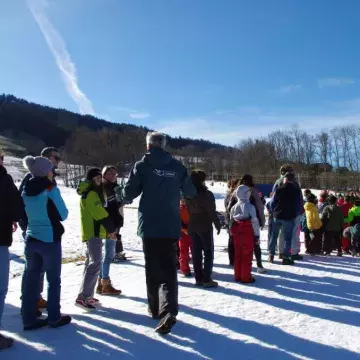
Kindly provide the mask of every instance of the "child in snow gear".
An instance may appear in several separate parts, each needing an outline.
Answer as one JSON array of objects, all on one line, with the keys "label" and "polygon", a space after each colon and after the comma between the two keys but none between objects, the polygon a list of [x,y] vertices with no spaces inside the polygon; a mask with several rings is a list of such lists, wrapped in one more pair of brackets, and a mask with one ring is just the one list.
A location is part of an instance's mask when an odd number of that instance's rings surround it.
[{"label": "child in snow gear", "polygon": [[[92,168],[87,172],[86,179],[80,182],[78,187],[77,192],[81,197],[80,206],[82,234],[82,239],[86,244],[87,249],[85,266],[83,278],[79,294],[76,300],[76,306],[80,307],[86,310],[94,310],[97,300],[93,297],[96,284],[101,269],[102,259],[102,243],[104,239],[116,240],[116,228],[109,214],[104,207],[105,201],[102,183],[102,175],[100,169]],[[111,286],[111,283],[106,281],[103,285]]]},{"label": "child in snow gear", "polygon": [[306,219],[306,227],[308,231],[310,239],[309,243],[307,245],[307,251],[310,255],[321,254],[321,246],[322,230],[321,232],[322,225],[316,205],[316,196],[312,194],[307,196],[307,200],[304,206]]},{"label": "child in snow gear", "polygon": [[[25,240],[25,255],[27,268],[22,299],[22,310],[24,331],[34,330],[47,325],[54,328],[66,325],[71,322],[71,317],[67,315],[61,315],[60,310],[62,251],[61,240],[64,230],[62,223],[68,216],[68,211],[58,188],[53,182],[53,165],[48,158],[27,156],[24,160],[24,166],[29,170],[33,177],[25,184],[22,195],[28,222]],[[48,284],[48,300],[47,305],[48,319],[37,319],[37,306],[38,286],[42,270],[45,271]]]},{"label": "child in snow gear", "polygon": [[189,255],[190,249],[192,252],[192,240],[188,233],[188,227],[190,220],[190,216],[186,204],[185,199],[180,199],[180,208],[181,230],[181,236],[179,242],[179,246],[180,254],[179,256],[180,270],[183,275],[187,277],[191,277],[191,272],[189,264],[190,257]]},{"label": "child in snow gear", "polygon": [[233,224],[231,228],[231,231],[234,238],[235,256],[234,261],[234,275],[235,281],[245,283],[253,283],[255,280],[251,274],[252,261],[254,248],[254,239],[259,240],[260,234],[259,224],[255,208],[250,202],[251,190],[248,186],[240,185],[236,192],[237,202],[233,208],[231,214],[233,220]]},{"label": "child in snow gear", "polygon": [[[246,174],[240,179],[240,184],[243,185],[248,186],[250,190],[250,203],[254,206],[260,229],[265,226],[265,222],[264,205],[254,184],[252,175]],[[262,264],[262,256],[260,244],[260,238],[254,238],[254,252],[257,264],[257,269],[258,273],[267,273]]]},{"label": "child in snow gear", "polygon": [[342,256],[341,235],[343,230],[344,222],[344,217],[343,213],[341,209],[337,204],[337,198],[332,195],[329,198],[329,204],[323,210],[321,217],[324,226],[323,245],[323,251],[326,255],[330,255],[333,249],[338,250],[338,256]]},{"label": "child in snow gear", "polygon": [[[8,289],[10,265],[9,256],[9,248],[12,244],[13,234],[17,229],[17,222],[23,217],[24,207],[20,194],[11,177],[7,172],[3,164],[4,160],[4,154],[0,148],[0,327],[4,307],[5,299]],[[0,333],[0,351],[13,346],[13,339],[6,337]]]},{"label": "child in snow gear", "polygon": [[[103,187],[105,203],[105,208],[113,222],[116,228],[116,234],[118,235],[120,228],[123,224],[123,217],[120,213],[120,205],[116,198],[115,191],[117,184],[117,172],[115,166],[105,166],[102,171],[103,181]],[[120,295],[121,291],[114,288],[112,285],[109,274],[110,270],[110,266],[115,256],[115,251],[118,238],[117,240],[107,239],[105,241],[105,249],[100,271],[98,285],[96,291],[97,294],[102,295]]]},{"label": "child in snow gear", "polygon": [[193,171],[191,175],[191,179],[198,193],[197,196],[190,200],[186,201],[190,216],[189,229],[189,233],[193,242],[193,262],[196,284],[206,288],[217,287],[218,283],[212,280],[211,276],[212,274],[214,254],[213,225],[214,224],[219,235],[221,229],[221,225],[218,217],[216,213],[216,205],[213,193],[208,190],[205,184],[206,174],[202,171]]},{"label": "child in snow gear", "polygon": [[[346,196],[344,200],[344,203],[340,206],[343,212],[344,218],[344,230],[348,227],[350,226],[349,218],[349,211],[350,211],[352,207],[351,198],[350,196]],[[349,254],[350,252],[351,243],[350,240],[344,237],[342,237],[342,249],[344,252]]]}]

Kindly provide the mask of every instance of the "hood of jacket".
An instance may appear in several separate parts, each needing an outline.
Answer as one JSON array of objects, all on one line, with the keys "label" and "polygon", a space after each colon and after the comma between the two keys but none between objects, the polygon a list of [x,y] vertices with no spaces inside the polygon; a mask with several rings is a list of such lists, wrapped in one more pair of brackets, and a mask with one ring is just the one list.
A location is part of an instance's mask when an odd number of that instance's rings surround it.
[{"label": "hood of jacket", "polygon": [[316,204],[310,202],[306,202],[304,205],[304,209],[307,211],[316,211],[317,213],[317,208]]},{"label": "hood of jacket", "polygon": [[237,197],[239,201],[247,203],[251,202],[250,201],[251,193],[251,189],[248,186],[242,185],[236,190],[236,197]]},{"label": "hood of jacket", "polygon": [[167,152],[160,148],[150,148],[143,158],[144,162],[148,163],[150,165],[157,166],[161,166],[169,164],[173,159],[173,157]]},{"label": "hood of jacket", "polygon": [[53,184],[48,178],[38,177],[31,177],[28,182],[25,184],[23,192],[25,196],[29,196],[29,197],[33,196],[37,196],[43,192],[47,189],[50,189],[53,185]]},{"label": "hood of jacket", "polygon": [[360,216],[360,207],[358,206],[353,206],[350,211],[356,216]]},{"label": "hood of jacket", "polygon": [[84,179],[80,181],[77,188],[77,194],[81,196],[82,195],[90,189],[90,181]]}]

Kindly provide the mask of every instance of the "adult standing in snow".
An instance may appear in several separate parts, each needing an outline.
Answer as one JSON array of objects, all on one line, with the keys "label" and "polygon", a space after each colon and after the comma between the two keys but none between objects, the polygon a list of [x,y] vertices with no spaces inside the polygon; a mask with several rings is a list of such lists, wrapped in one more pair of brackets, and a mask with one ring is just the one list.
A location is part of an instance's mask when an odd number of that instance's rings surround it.
[{"label": "adult standing in snow", "polygon": [[[301,260],[304,258],[300,254],[301,247],[300,236],[300,229],[302,214],[304,213],[303,202],[304,201],[301,193],[301,189],[300,185],[296,179],[295,171],[292,165],[287,164],[280,167],[280,177],[274,185],[273,190],[274,194],[276,189],[284,183],[284,179],[286,174],[290,173],[294,173],[294,183],[300,190],[300,203],[299,212],[295,219],[295,225],[293,231],[291,247],[291,256],[293,260]],[[283,232],[280,237],[279,244],[279,248],[280,258],[283,258],[284,240]]]},{"label": "adult standing in snow", "polygon": [[[262,229],[265,225],[265,221],[264,206],[260,196],[254,184],[252,175],[246,174],[240,179],[240,185],[246,185],[250,190],[250,202],[255,208],[259,226]],[[255,256],[257,263],[257,271],[262,274],[267,273],[263,266],[262,262],[260,242],[260,237],[256,237],[258,238],[254,238],[254,250]]]},{"label": "adult standing in snow", "polygon": [[283,179],[283,183],[276,188],[274,196],[271,201],[271,208],[273,212],[273,217],[272,230],[269,247],[269,262],[273,263],[278,236],[281,227],[283,227],[284,235],[284,243],[285,241],[284,250],[283,265],[290,265],[295,264],[290,253],[293,234],[295,226],[295,220],[300,212],[302,193],[297,183],[295,183],[295,177],[294,173],[286,173]]},{"label": "adult standing in snow", "polygon": [[[27,156],[24,160],[24,166],[31,172],[32,176],[25,186],[22,195],[28,222],[25,241],[25,255],[27,271],[23,287],[22,308],[24,330],[33,330],[48,325],[54,328],[66,325],[71,322],[71,317],[67,315],[61,315],[60,308],[62,252],[61,239],[64,232],[61,222],[67,219],[68,211],[58,188],[53,182],[53,165],[50,160],[43,157],[37,157]],[[48,284],[48,300],[47,305],[48,319],[37,319],[37,305],[38,286],[42,270],[45,271]]]},{"label": "adult standing in snow", "polygon": [[[53,185],[57,185],[55,178],[57,174],[56,175],[56,170],[58,166],[61,159],[59,151],[54,147],[45,147],[41,152],[41,157],[45,158],[51,161],[53,168]],[[38,285],[37,306],[39,310],[46,309],[47,303],[45,299],[43,299],[42,294],[44,287],[44,278],[45,272],[41,272],[40,280]],[[23,238],[25,239],[28,222],[28,220],[25,213],[24,216],[19,222],[19,226],[23,232]],[[33,176],[29,171],[23,179],[21,183],[19,189],[21,195],[25,187],[28,182]],[[22,280],[22,285],[25,279],[26,273],[26,263],[25,267]],[[23,291],[23,285],[22,287],[22,293]]]},{"label": "adult standing in snow", "polygon": [[[197,190],[197,196],[192,199],[187,199],[187,204],[190,215],[189,232],[193,242],[193,262],[195,275],[196,285],[208,288],[217,287],[218,283],[211,278],[213,268],[214,254],[213,223],[219,235],[221,228],[221,224],[216,212],[216,205],[213,193],[209,191],[205,184],[206,178],[205,172],[201,171],[193,171],[191,175],[191,179]],[[204,265],[203,262],[203,253],[204,255]]]},{"label": "adult standing in snow", "polygon": [[142,238],[145,258],[145,266],[148,302],[148,312],[155,319],[161,319],[156,329],[158,333],[167,334],[175,324],[178,311],[177,253],[177,243],[181,235],[180,209],[179,207],[181,190],[185,198],[196,196],[196,191],[183,164],[174,158],[164,150],[166,143],[166,136],[157,132],[148,133],[146,140],[148,152],[140,161],[136,163],[131,172],[128,181],[120,195],[123,202],[128,203],[142,194],[139,207],[139,218],[138,235]]},{"label": "adult standing in snow", "polygon": [[[3,165],[4,159],[4,154],[0,148],[0,327],[1,325],[1,320],[4,308],[5,299],[8,290],[9,274],[9,267],[10,263],[9,258],[9,248],[12,244],[12,234],[16,231],[17,227],[16,222],[22,217],[24,209],[23,203],[20,194],[11,177],[7,172]],[[13,339],[5,337],[4,335],[0,334],[0,350],[8,348],[13,345]]]}]

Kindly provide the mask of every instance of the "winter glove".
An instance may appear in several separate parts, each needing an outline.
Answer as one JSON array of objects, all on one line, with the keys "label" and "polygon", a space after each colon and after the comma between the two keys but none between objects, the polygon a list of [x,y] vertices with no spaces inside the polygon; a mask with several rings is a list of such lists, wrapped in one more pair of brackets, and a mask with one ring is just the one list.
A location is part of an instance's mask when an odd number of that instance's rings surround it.
[{"label": "winter glove", "polygon": [[221,227],[217,228],[217,235],[219,235],[221,231]]},{"label": "winter glove", "polygon": [[254,243],[255,245],[259,245],[260,243],[260,237],[259,236],[255,236],[254,239]]}]

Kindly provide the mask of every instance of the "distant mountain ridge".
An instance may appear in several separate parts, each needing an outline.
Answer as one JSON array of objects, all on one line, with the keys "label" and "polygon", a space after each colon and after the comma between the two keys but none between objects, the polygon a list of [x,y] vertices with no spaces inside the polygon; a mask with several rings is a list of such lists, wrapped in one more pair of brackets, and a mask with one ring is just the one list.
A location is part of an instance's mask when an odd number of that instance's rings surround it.
[{"label": "distant mountain ridge", "polygon": [[[69,111],[64,109],[41,105],[10,95],[0,95],[0,134],[9,139],[24,147],[29,151],[34,151],[34,147],[37,143],[39,147],[52,145],[58,147],[63,147],[71,134],[77,129],[83,127],[95,132],[103,129],[114,130],[122,133],[126,132],[139,134],[139,132],[145,135],[150,129],[144,126],[139,126],[123,123],[114,123],[89,115],[83,115]],[[178,137],[168,137],[168,145],[173,149],[181,149],[188,146],[195,146],[201,151],[206,151],[210,149],[227,149],[225,146],[201,139],[194,139]]]}]

